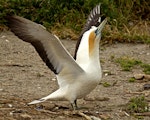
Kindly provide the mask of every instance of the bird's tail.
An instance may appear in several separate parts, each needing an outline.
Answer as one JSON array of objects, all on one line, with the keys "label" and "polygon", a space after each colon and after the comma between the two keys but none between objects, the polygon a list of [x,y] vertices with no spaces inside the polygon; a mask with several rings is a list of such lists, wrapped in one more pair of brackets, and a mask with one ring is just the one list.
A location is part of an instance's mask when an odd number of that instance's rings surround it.
[{"label": "bird's tail", "polygon": [[33,102],[28,103],[29,105],[34,104],[40,103],[46,101],[46,99],[42,98],[41,99],[32,101]]},{"label": "bird's tail", "polygon": [[49,99],[53,101],[54,100],[63,100],[64,98],[64,94],[65,94],[64,90],[60,89],[57,90],[51,94],[49,94],[49,95],[38,100],[35,100],[27,104],[30,104],[28,105],[40,103],[45,101]]}]

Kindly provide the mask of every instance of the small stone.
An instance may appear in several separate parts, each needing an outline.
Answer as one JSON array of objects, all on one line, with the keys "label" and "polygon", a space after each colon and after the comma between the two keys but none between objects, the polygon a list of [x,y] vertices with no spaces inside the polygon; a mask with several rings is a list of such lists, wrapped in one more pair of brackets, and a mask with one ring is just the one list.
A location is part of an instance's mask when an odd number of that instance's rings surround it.
[{"label": "small stone", "polygon": [[150,88],[150,84],[144,84],[143,86],[144,90],[149,90]]},{"label": "small stone", "polygon": [[144,75],[145,79],[150,80],[150,75],[145,75],[145,77]]},{"label": "small stone", "polygon": [[7,39],[4,41],[9,42],[9,40]]},{"label": "small stone", "polygon": [[101,97],[97,96],[95,99],[95,100],[100,101],[108,101],[110,99],[107,97]]},{"label": "small stone", "polygon": [[101,116],[100,114],[100,118],[106,120],[111,118],[110,115],[106,114],[102,114]]},{"label": "small stone", "polygon": [[91,116],[91,119],[94,120],[102,120],[100,118],[93,116]]},{"label": "small stone", "polygon": [[103,70],[103,72],[105,76],[112,75],[110,71],[108,70]]},{"label": "small stone", "polygon": [[0,91],[3,91],[3,89],[0,89]]},{"label": "small stone", "polygon": [[60,116],[56,117],[59,119],[65,119],[65,116]]},{"label": "small stone", "polygon": [[8,113],[12,116],[13,114],[13,112]]},{"label": "small stone", "polygon": [[0,38],[6,38],[6,36],[4,35]]},{"label": "small stone", "polygon": [[52,103],[47,106],[45,106],[45,109],[48,110],[53,110],[56,106],[56,105]]},{"label": "small stone", "polygon": [[9,107],[12,108],[12,104],[8,104]]},{"label": "small stone", "polygon": [[36,88],[41,89],[41,87],[39,86]]},{"label": "small stone", "polygon": [[30,115],[26,114],[21,114],[20,116],[20,120],[32,120],[32,117]]},{"label": "small stone", "polygon": [[144,78],[144,74],[135,74],[134,77],[136,80],[142,80]]},{"label": "small stone", "polygon": [[35,109],[37,110],[41,110],[45,107],[42,105],[38,105],[38,107],[37,105]]},{"label": "small stone", "polygon": [[115,113],[117,114],[121,117],[128,116],[130,116],[127,112],[120,110],[119,113]]},{"label": "small stone", "polygon": [[99,114],[99,111],[94,112],[97,114]]},{"label": "small stone", "polygon": [[93,98],[89,97],[85,97],[84,100],[87,101],[93,101],[96,100],[92,97]]},{"label": "small stone", "polygon": [[54,109],[54,110],[58,110],[59,108],[57,105]]},{"label": "small stone", "polygon": [[56,78],[52,78],[52,81],[56,81]]},{"label": "small stone", "polygon": [[108,73],[105,73],[105,76],[108,76]]}]

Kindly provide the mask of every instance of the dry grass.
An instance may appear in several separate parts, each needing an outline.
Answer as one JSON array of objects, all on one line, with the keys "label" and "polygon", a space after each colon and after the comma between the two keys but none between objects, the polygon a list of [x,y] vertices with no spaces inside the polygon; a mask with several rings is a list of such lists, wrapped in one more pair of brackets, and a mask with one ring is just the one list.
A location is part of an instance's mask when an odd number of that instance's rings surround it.
[{"label": "dry grass", "polygon": [[[117,25],[111,25],[107,24],[104,29],[102,34],[103,36],[102,40],[102,44],[107,44],[107,43],[111,44],[115,42],[126,42],[143,43],[150,43],[150,21],[132,21],[134,22],[129,22],[128,25],[123,24],[123,26],[122,28],[118,28]],[[54,26],[48,29],[50,31],[54,34],[56,34],[59,38],[63,39],[67,39],[76,40],[78,39],[80,33],[71,28],[65,26],[60,24],[61,23],[58,23]],[[2,31],[8,29],[6,26],[2,25],[0,27],[0,31]]]},{"label": "dry grass", "polygon": [[105,42],[108,41],[106,42],[112,43],[117,41],[118,42],[137,42],[146,43],[150,43],[150,21],[132,21],[134,22],[129,22],[128,25],[123,24],[123,27],[119,29],[118,28],[116,24],[116,26],[114,25],[115,26],[109,25],[108,24],[105,26],[104,33],[104,38]]},{"label": "dry grass", "polygon": [[48,30],[50,31],[54,34],[58,36],[60,36],[58,37],[62,39],[66,39],[77,40],[78,39],[78,35],[76,31],[68,27],[62,25],[58,23],[50,29]]},{"label": "dry grass", "polygon": [[[126,42],[143,43],[150,43],[150,21],[132,21],[134,22],[129,22],[128,25],[122,24],[124,25],[120,28],[117,27],[117,25],[111,25],[107,24],[104,29],[102,35],[103,33],[103,39],[102,43],[111,43],[109,44],[116,42]],[[64,26],[58,23],[49,30],[52,31],[52,33],[57,35],[58,36],[62,39],[66,39],[68,38],[72,40],[77,40],[79,36],[80,33],[79,33],[71,28]]]}]

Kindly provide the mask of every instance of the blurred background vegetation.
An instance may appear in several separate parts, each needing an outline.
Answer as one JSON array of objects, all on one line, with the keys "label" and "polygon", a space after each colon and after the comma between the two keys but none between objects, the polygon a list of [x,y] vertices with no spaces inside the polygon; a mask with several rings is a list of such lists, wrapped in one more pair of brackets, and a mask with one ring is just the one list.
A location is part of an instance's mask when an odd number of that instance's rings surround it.
[{"label": "blurred background vegetation", "polygon": [[135,42],[150,43],[150,0],[60,0],[6,0],[0,0],[0,29],[6,28],[7,23],[6,22],[4,18],[7,14],[13,14],[25,17],[26,18],[36,22],[45,26],[48,30],[57,35],[61,38],[65,38],[77,39],[86,21],[88,15],[92,9],[94,7],[98,4],[101,3],[101,11],[102,15],[108,17],[108,22],[103,32],[103,43],[112,43],[117,41],[122,42]]}]

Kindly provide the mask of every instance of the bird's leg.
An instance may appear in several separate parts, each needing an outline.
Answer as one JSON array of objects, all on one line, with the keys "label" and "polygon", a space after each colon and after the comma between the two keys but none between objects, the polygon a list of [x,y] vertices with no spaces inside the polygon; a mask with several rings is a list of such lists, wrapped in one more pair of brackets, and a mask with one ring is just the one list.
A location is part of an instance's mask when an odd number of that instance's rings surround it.
[{"label": "bird's leg", "polygon": [[72,105],[73,110],[77,110],[78,109],[77,102],[77,98],[72,104],[71,102],[71,107]]},{"label": "bird's leg", "polygon": [[77,99],[74,101],[76,109],[78,109],[77,103]]}]

